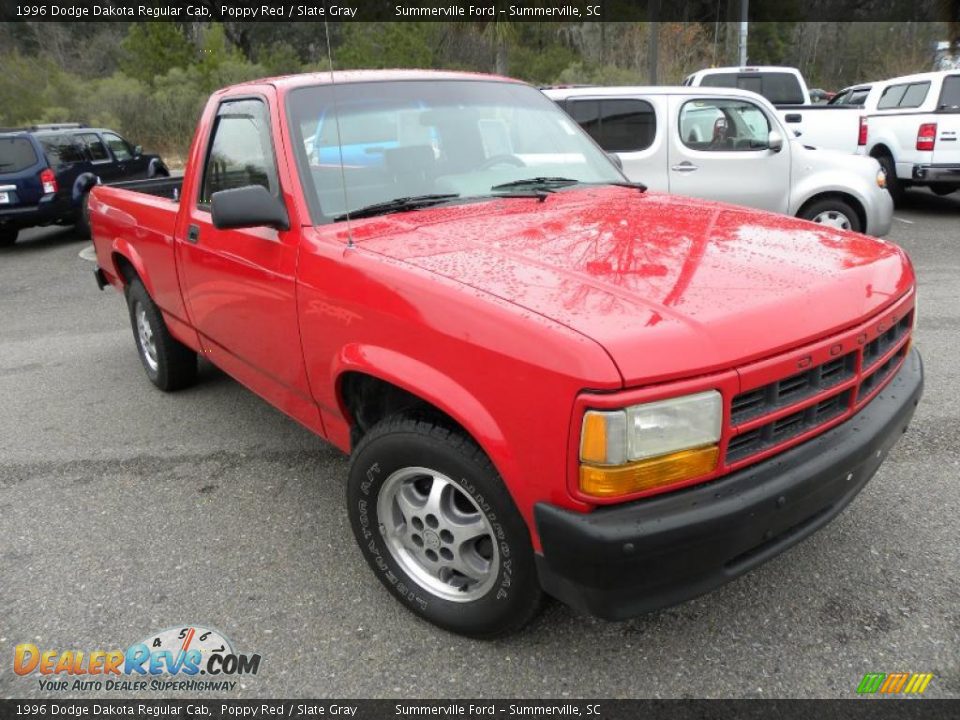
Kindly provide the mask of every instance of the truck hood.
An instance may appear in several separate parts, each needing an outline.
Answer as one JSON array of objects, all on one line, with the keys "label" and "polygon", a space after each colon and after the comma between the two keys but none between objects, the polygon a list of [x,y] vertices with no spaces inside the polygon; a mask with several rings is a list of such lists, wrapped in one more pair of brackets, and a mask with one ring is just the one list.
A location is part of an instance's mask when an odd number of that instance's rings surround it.
[{"label": "truck hood", "polygon": [[602,344],[617,365],[627,385],[687,377],[729,368],[797,346],[848,327],[888,305],[912,288],[913,272],[907,256],[895,245],[862,235],[834,230],[783,216],[728,205],[618,187],[573,189],[552,194],[542,202],[535,199],[509,199],[434,208],[355,222],[351,231],[356,245],[467,284],[563,324]]}]

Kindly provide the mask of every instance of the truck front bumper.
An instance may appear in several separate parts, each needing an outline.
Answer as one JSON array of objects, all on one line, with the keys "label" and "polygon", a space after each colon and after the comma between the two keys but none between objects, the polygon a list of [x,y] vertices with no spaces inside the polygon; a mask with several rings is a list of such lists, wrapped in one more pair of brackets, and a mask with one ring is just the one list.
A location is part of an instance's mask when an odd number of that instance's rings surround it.
[{"label": "truck front bumper", "polygon": [[738,472],[700,486],[623,505],[581,514],[541,502],[534,509],[543,552],[537,555],[538,572],[543,590],[578,609],[612,621],[624,619],[696,597],[758,566],[815,532],[839,514],[868,482],[898,438],[905,432],[923,391],[923,370],[920,355],[913,349],[894,378],[863,410],[842,424],[805,443]]}]

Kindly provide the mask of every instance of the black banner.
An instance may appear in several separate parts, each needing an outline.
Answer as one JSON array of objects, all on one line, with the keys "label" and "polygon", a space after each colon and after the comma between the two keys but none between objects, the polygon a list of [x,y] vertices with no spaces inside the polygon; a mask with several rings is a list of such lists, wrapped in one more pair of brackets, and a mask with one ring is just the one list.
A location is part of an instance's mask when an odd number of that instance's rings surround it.
[{"label": "black banner", "polygon": [[[195,0],[188,2],[170,2],[157,0],[0,0],[0,20],[41,22],[112,21],[170,21],[291,22],[312,21],[529,22],[586,22],[647,21],[732,22],[742,20],[742,0],[293,0],[289,2],[274,0]],[[960,22],[960,0],[750,0],[746,19],[753,21],[879,21]]]},{"label": "black banner", "polygon": [[0,701],[0,716],[5,720],[34,718],[177,718],[184,720],[232,720],[236,718],[345,718],[357,720],[380,720],[384,718],[438,718],[442,719],[525,718],[591,718],[611,720],[807,720],[814,718],[825,720],[935,720],[960,717],[960,701],[956,700],[772,700],[494,700],[197,700],[4,700]]}]

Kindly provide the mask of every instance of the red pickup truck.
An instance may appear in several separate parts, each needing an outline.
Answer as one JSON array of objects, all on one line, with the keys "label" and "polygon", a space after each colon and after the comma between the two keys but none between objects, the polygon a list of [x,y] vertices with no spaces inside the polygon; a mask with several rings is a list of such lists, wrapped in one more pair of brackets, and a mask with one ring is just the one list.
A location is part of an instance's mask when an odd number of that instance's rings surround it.
[{"label": "red pickup truck", "polygon": [[96,281],[124,292],[141,361],[153,384],[172,391],[194,381],[199,354],[351,456],[346,508],[360,549],[376,576],[408,608],[444,628],[481,638],[517,630],[534,615],[545,593],[604,618],[623,619],[699,595],[764,562],[831,521],[865,485],[912,417],[924,385],[921,360],[911,345],[916,297],[914,271],[905,252],[889,242],[749,209],[649,192],[629,181],[581,129],[535,88],[507,79],[459,73],[384,71],[293,76],[239,85],[214,93],[201,117],[184,178],[95,187],[88,203],[98,263]]}]

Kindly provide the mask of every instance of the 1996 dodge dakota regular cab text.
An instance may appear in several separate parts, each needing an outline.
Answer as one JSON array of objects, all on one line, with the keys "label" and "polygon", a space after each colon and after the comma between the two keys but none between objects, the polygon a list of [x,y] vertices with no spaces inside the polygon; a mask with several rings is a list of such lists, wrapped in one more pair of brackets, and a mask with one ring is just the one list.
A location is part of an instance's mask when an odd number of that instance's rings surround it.
[{"label": "1996 dodge dakota regular cab text", "polygon": [[95,188],[89,206],[98,262],[97,281],[124,290],[141,360],[150,379],[163,390],[179,389],[195,379],[198,353],[352,457],[347,490],[348,513],[361,550],[378,579],[408,608],[444,628],[480,638],[517,630],[535,614],[544,592],[601,617],[620,619],[691,598],[755,567],[828,523],[862,489],[908,424],[922,392],[922,361],[911,345],[916,300],[912,263],[897,246],[855,233],[749,209],[649,192],[628,181],[576,123],[533,87],[500,77],[420,71],[373,71],[294,76],[239,85],[214,93],[202,115],[183,178]]}]

